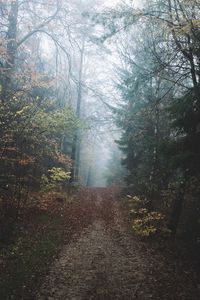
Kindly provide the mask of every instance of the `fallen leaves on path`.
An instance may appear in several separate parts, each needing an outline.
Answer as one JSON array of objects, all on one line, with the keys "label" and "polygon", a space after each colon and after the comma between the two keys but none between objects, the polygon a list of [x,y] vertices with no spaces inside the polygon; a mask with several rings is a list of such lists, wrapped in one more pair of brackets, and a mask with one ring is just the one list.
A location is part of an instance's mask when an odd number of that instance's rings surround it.
[{"label": "fallen leaves on path", "polygon": [[[80,193],[79,198],[82,202],[81,215],[81,219],[85,217],[90,220],[81,232],[77,233],[74,237],[72,241],[64,246],[59,256],[52,266],[49,274],[46,278],[37,299],[42,300],[46,299],[53,300],[113,300],[117,299],[128,300],[134,299],[141,300],[151,299],[155,300],[160,299],[165,300],[196,300],[200,298],[197,282],[194,274],[177,266],[175,261],[148,247],[145,243],[134,237],[128,232],[123,220],[119,204],[115,191],[111,189],[86,189]],[[77,215],[77,222],[79,222],[80,216],[80,212],[77,207],[77,212],[73,211],[73,216]]]}]

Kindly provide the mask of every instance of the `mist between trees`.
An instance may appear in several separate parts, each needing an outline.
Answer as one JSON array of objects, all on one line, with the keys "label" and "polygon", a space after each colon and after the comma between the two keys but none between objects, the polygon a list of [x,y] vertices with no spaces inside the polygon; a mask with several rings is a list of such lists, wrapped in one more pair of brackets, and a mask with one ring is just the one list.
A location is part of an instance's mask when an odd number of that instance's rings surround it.
[{"label": "mist between trees", "polygon": [[[199,242],[200,222],[199,212],[200,172],[200,22],[200,0],[156,0],[144,1],[140,6],[134,5],[134,1],[123,1],[115,6],[107,7],[103,5],[103,1],[31,0],[1,0],[0,5],[0,100],[0,157],[1,223],[5,225],[11,207],[16,207],[15,218],[23,207],[30,204],[31,194],[41,191],[70,189],[79,185],[90,186],[121,185],[130,196],[138,197],[141,201],[141,206],[151,211],[159,211],[165,214],[170,234],[180,234],[193,243]],[[8,233],[2,225],[2,239]]]}]

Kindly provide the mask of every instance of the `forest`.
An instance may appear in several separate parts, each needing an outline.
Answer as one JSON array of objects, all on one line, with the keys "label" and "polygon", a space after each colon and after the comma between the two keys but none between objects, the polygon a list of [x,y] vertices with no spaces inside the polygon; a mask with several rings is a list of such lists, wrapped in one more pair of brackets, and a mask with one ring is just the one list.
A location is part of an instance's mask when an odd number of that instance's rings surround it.
[{"label": "forest", "polygon": [[14,299],[97,300],[147,300],[200,300],[200,198],[200,0],[0,0],[0,300]]}]

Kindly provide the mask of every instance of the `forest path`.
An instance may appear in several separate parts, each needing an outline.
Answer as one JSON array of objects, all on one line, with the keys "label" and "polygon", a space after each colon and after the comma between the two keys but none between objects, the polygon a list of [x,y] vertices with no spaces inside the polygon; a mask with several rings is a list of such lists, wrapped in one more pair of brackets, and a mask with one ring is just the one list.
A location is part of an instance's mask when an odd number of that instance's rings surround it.
[{"label": "forest path", "polygon": [[[71,243],[64,246],[58,258],[52,266],[50,272],[42,286],[38,300],[42,300],[46,299],[53,300],[113,300],[117,299],[126,300],[136,299],[146,300],[144,299],[193,300],[200,299],[198,293],[198,287],[194,280],[191,276],[190,272],[183,270],[173,261],[169,261],[159,253],[153,250],[148,248],[146,244],[133,237],[128,231],[124,223],[122,215],[115,191],[111,189],[98,188],[96,189],[87,189],[81,193],[83,205],[88,204],[90,208],[90,212],[91,224],[75,237]],[[84,216],[84,210],[83,215],[76,218],[88,218],[87,212]]]}]

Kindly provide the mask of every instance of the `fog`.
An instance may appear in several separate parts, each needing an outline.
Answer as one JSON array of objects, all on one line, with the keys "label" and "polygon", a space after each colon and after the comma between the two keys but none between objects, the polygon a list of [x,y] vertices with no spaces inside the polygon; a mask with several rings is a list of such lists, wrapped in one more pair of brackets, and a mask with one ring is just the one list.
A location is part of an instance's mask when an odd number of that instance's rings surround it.
[{"label": "fog", "polygon": [[[120,104],[120,97],[119,92],[116,88],[118,81],[116,74],[116,67],[121,65],[118,48],[121,43],[118,39],[119,35],[115,35],[110,27],[106,28],[103,20],[98,20],[107,10],[112,12],[118,5],[127,3],[130,7],[137,4],[137,1],[72,0],[68,1],[64,0],[52,1],[42,0],[37,2],[29,1],[2,2],[2,19],[11,8],[11,12],[16,19],[14,24],[8,17],[8,25],[2,33],[2,39],[4,39],[4,32],[10,27],[11,41],[16,39],[18,46],[9,45],[11,61],[6,64],[14,64],[17,71],[15,75],[17,79],[26,78],[14,85],[24,86],[23,80],[29,80],[29,97],[34,94],[43,101],[56,101],[56,107],[71,109],[79,120],[79,128],[74,131],[74,135],[66,131],[60,143],[62,152],[69,157],[74,164],[72,172],[75,180],[81,181],[84,186],[88,184],[98,186],[106,185],[106,174],[109,170],[108,164],[113,152],[114,142],[120,135],[117,128],[113,112]],[[42,88],[45,80],[49,82],[48,90],[39,92],[37,90]],[[87,178],[92,175],[92,181]],[[3,56],[5,50],[2,48]]]},{"label": "fog", "polygon": [[[76,110],[77,100],[77,84],[80,80],[80,70],[81,72],[81,80],[80,84],[81,94],[81,107],[79,116],[88,129],[82,131],[80,135],[80,154],[79,162],[80,179],[83,185],[88,184],[88,176],[92,174],[93,181],[90,180],[90,185],[101,186],[106,186],[106,180],[107,164],[112,153],[112,146],[118,134],[115,124],[111,106],[117,107],[119,100],[119,96],[115,88],[116,83],[114,79],[115,66],[118,62],[118,58],[116,48],[111,40],[103,44],[94,39],[103,33],[103,26],[95,26],[91,23],[90,18],[84,17],[85,13],[93,14],[102,12],[107,7],[114,8],[121,1],[77,1],[67,2],[71,10],[71,15],[68,21],[69,32],[59,32],[59,42],[64,48],[59,49],[52,38],[48,36],[41,36],[41,48],[43,57],[49,64],[51,71],[55,72],[59,97],[64,99],[64,105],[72,105]],[[68,80],[67,92],[64,86]],[[82,63],[80,61],[82,54]]]},{"label": "fog", "polygon": [[[0,264],[2,268],[3,299],[32,299],[36,297],[40,275],[50,272],[43,266],[50,266],[60,247],[72,245],[76,251],[83,245],[94,269],[86,279],[86,289],[82,286],[84,268],[78,269],[80,253],[74,256],[75,268],[70,268],[76,278],[80,274],[80,291],[83,297],[119,299],[120,295],[131,300],[133,295],[138,299],[194,299],[199,299],[192,290],[196,283],[182,288],[190,276],[190,272],[185,271],[179,258],[188,259],[184,248],[194,253],[198,253],[200,237],[199,201],[200,189],[200,7],[200,0],[0,0],[0,222],[0,239],[3,251],[0,255]],[[114,267],[116,262],[129,262],[129,257],[116,258],[114,254],[121,254],[121,249],[112,248],[118,240],[115,230],[119,231],[120,241],[127,240],[126,227],[130,225],[131,232],[147,241],[149,236],[153,248],[162,241],[170,246],[165,255],[173,262],[170,252],[174,252],[180,269],[177,273],[188,275],[181,280],[167,284],[167,289],[163,289],[167,277],[160,278],[156,275],[142,284],[145,263],[153,252],[144,250],[147,258],[139,271],[137,264],[135,270],[141,273],[138,280],[127,293],[127,288],[132,279],[124,276],[121,281],[124,291],[118,286],[122,267],[113,277],[110,270],[102,273],[100,259],[93,265],[99,252],[102,236],[104,241],[103,260],[107,266],[109,254]],[[53,294],[57,290],[59,298],[78,292],[76,283],[65,268],[70,282],[60,292],[60,288],[52,289]],[[162,259],[160,267],[170,275],[174,270],[174,263],[170,273]],[[100,296],[101,282],[106,288]],[[152,286],[156,281],[157,286],[152,293]],[[110,290],[110,286],[117,287],[118,291]],[[81,237],[73,244],[74,236]],[[16,265],[20,267],[17,272],[10,272],[16,269]],[[124,196],[120,206],[120,196]],[[185,248],[182,238],[187,242]],[[92,243],[94,251],[90,253]],[[110,252],[106,245],[111,245]]]}]

